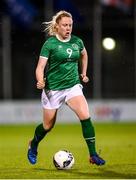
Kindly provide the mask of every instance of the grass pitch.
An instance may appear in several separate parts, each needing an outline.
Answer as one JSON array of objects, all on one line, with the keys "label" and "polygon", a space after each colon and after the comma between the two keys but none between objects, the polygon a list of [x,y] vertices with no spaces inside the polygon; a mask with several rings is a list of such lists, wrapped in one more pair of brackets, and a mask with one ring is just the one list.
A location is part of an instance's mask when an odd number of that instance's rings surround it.
[{"label": "grass pitch", "polygon": [[[44,139],[40,144],[38,154],[38,161],[36,165],[31,165],[27,160],[27,155],[28,141],[32,138],[36,125],[0,125],[0,179],[100,179],[136,179],[136,123],[110,123],[96,124],[95,122],[96,140],[97,149],[101,151],[101,156],[107,161],[105,166],[98,167],[98,166],[89,164],[88,157],[88,152],[86,144],[83,139],[82,136],[80,124],[57,124],[52,130]],[[54,153],[61,149],[65,149],[70,150],[73,154],[75,158],[75,164],[71,170],[57,170],[54,166],[52,161]]]}]

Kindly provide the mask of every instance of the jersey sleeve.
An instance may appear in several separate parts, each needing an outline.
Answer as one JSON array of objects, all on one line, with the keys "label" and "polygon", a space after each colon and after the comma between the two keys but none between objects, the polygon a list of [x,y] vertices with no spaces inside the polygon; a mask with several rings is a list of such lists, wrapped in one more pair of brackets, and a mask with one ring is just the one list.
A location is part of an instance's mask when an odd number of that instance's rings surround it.
[{"label": "jersey sleeve", "polygon": [[84,48],[85,47],[83,42],[80,38],[79,40],[79,46],[80,44],[79,48],[80,46],[80,51],[81,53]]},{"label": "jersey sleeve", "polygon": [[41,57],[44,57],[48,59],[49,57],[50,52],[48,44],[48,41],[44,43],[41,49],[40,54]]}]

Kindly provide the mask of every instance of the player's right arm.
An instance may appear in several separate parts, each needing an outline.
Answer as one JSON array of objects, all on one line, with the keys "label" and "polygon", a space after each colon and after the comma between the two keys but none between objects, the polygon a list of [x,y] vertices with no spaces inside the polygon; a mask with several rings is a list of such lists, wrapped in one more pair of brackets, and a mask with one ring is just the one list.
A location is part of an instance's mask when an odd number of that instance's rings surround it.
[{"label": "player's right arm", "polygon": [[43,89],[45,86],[44,71],[45,67],[47,63],[47,58],[40,56],[38,62],[36,69],[36,75],[37,85],[36,83],[37,89]]}]

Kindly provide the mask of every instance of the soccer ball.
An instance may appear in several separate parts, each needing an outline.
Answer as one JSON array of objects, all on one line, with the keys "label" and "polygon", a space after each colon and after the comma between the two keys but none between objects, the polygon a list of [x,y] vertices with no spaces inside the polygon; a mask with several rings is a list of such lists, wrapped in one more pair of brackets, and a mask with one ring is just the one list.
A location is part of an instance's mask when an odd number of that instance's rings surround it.
[{"label": "soccer ball", "polygon": [[66,169],[71,169],[74,164],[75,161],[74,158],[73,154],[69,151],[65,150],[60,150],[54,154],[53,158],[53,162],[56,168],[59,169],[63,169],[61,170]]}]

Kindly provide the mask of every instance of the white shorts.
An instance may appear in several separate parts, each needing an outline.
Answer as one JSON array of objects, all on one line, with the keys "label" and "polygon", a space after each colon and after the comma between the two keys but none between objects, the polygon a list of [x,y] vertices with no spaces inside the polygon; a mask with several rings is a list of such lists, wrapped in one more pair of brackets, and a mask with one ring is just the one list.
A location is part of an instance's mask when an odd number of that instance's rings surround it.
[{"label": "white shorts", "polygon": [[67,102],[67,101],[73,97],[80,95],[83,95],[82,88],[83,88],[81,84],[76,84],[76,85],[70,88],[63,90],[43,90],[42,92],[41,99],[42,107],[46,109],[58,109],[62,104]]}]

